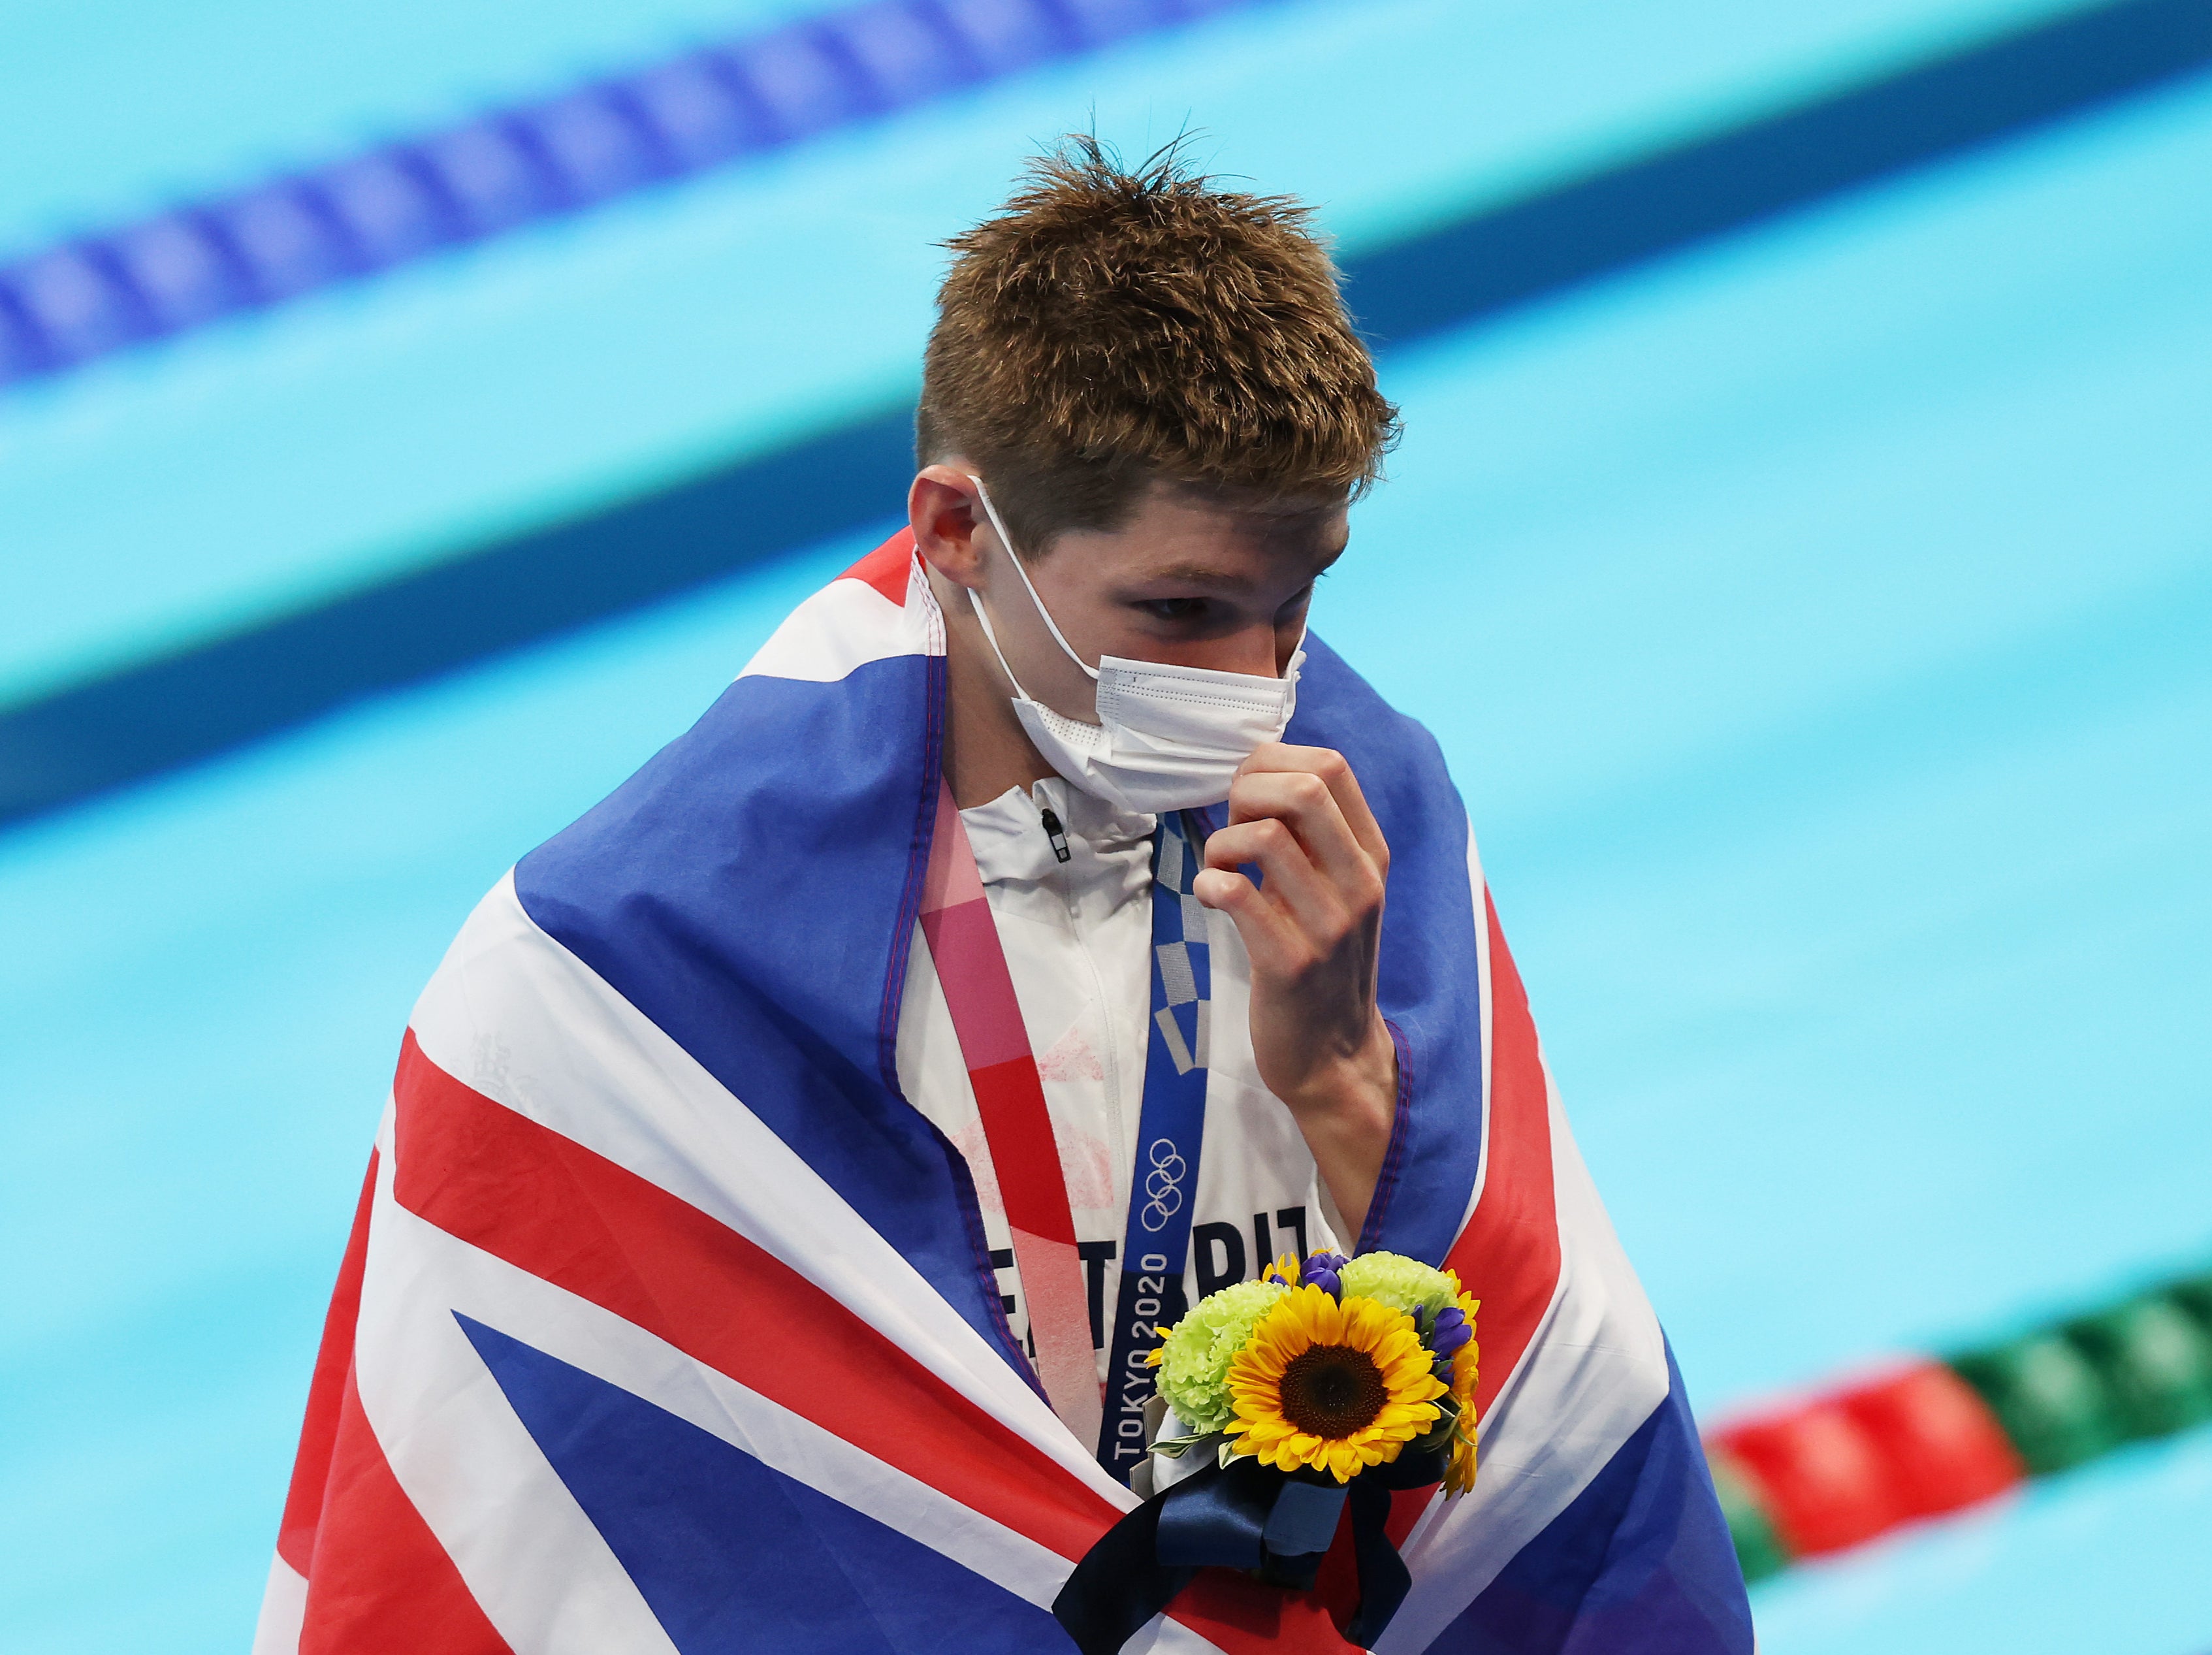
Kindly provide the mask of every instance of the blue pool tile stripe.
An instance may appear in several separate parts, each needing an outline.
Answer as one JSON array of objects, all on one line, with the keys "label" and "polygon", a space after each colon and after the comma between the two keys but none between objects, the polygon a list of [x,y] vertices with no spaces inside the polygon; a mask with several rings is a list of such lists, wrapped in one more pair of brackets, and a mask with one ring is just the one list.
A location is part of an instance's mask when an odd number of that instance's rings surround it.
[{"label": "blue pool tile stripe", "polygon": [[483,116],[450,128],[34,252],[0,271],[0,382],[55,374],[116,351],[706,169],[900,110],[1044,63],[1261,0],[872,0]]},{"label": "blue pool tile stripe", "polygon": [[[0,710],[0,825],[29,819],[282,731],[362,697],[399,687],[694,588],[760,560],[871,527],[902,497],[911,469],[910,410],[901,405],[769,453],[749,456],[670,490],[457,555],[426,569]],[[1364,328],[1383,347],[1498,313],[1704,240],[2173,80],[2212,64],[2212,0],[2119,0],[1463,220],[1346,261],[1350,297]]]},{"label": "blue pool tile stripe", "polygon": [[903,408],[728,467],[589,517],[507,541],[0,713],[0,824],[32,817],[251,742],[375,692],[416,682],[692,588],[777,553],[877,526],[888,536],[913,466],[911,416]]},{"label": "blue pool tile stripe", "polygon": [[2121,0],[2049,21],[1779,114],[1570,182],[1367,258],[1354,298],[1363,326],[1376,341],[1406,341],[1542,296],[1820,199],[2203,70],[2212,63],[2212,0]]}]

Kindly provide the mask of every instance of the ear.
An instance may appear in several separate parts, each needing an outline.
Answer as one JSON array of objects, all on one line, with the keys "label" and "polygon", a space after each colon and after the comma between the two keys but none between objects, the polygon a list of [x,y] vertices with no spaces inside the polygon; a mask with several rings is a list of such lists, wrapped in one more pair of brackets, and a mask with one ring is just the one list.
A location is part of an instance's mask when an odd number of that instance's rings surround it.
[{"label": "ear", "polygon": [[995,538],[976,498],[973,475],[951,464],[933,464],[920,471],[909,490],[909,522],[919,551],[931,568],[957,586],[981,590],[985,585],[983,547],[978,545],[978,535]]}]

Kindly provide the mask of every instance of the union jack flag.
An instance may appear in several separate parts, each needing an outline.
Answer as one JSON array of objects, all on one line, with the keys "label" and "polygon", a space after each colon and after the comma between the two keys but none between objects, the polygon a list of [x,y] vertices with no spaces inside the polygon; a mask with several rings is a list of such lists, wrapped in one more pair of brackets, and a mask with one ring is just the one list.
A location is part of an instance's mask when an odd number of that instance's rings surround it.
[{"label": "union jack flag", "polygon": [[[1006,1329],[964,1164],[897,1090],[895,1027],[938,795],[944,672],[943,624],[903,533],[800,605],[701,721],[580,821],[524,859],[472,914],[414,1010],[325,1329],[255,1649],[453,1655],[754,1651],[1046,1651],[1069,1647],[1048,1608],[1075,1561],[1134,1502],[1053,1414]],[[1467,1499],[1398,1494],[1392,1523],[1414,1584],[1381,1646],[1388,1652],[1749,1651],[1743,1588],[1667,1345],[1573,1146],[1455,792],[1432,741],[1312,638],[1290,740],[1339,748],[1352,761],[1394,850],[1379,998],[1401,1042],[1401,1114],[1363,1243],[1450,1264],[1481,1300],[1480,1477]],[[1334,1555],[1310,1595],[1208,1570],[1131,1649],[1334,1651],[1356,1589],[1349,1559]]]}]

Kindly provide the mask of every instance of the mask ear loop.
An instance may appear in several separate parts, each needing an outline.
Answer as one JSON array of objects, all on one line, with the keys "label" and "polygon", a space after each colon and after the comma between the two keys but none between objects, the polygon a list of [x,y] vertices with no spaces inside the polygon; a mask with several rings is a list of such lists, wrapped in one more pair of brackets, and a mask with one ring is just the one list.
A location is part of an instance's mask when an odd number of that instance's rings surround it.
[{"label": "mask ear loop", "polygon": [[[1060,648],[1069,659],[1095,682],[1100,679],[1100,670],[1087,665],[1068,643],[1036,590],[980,476],[970,474],[988,518],[1013,563],[1036,610]],[[999,648],[987,618],[982,624],[995,651]],[[969,589],[970,601],[980,617],[983,614],[973,589]],[[1002,652],[1000,657],[1003,666],[1005,662]],[[1013,676],[1008,668],[1010,680]]]},{"label": "mask ear loop", "polygon": [[1020,699],[1026,702],[1034,702],[1012,670],[998,642],[988,613],[973,588],[967,588],[971,608],[983,630],[987,639],[1007,678]]}]

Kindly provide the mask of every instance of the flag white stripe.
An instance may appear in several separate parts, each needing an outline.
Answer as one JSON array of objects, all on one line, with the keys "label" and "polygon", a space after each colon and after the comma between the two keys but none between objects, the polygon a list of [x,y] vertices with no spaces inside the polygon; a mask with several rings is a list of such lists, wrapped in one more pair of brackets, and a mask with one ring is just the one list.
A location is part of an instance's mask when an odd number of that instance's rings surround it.
[{"label": "flag white stripe", "polygon": [[1463,1213],[1460,1230],[1464,1231],[1479,1202],[1489,1166],[1491,1102],[1493,1096],[1492,939],[1489,921],[1486,885],[1471,818],[1468,826],[1468,869],[1472,896],[1479,1006],[1480,1087],[1483,1102],[1481,1147],[1476,1171]]},{"label": "flag white stripe", "polygon": [[306,1579],[279,1555],[273,1557],[251,1655],[297,1655],[303,1622],[307,1591]]},{"label": "flag white stripe", "polygon": [[916,560],[910,565],[908,601],[902,605],[891,601],[868,582],[851,576],[836,580],[803,601],[781,624],[738,674],[827,683],[839,681],[863,665],[902,655],[944,654],[942,621]]}]

